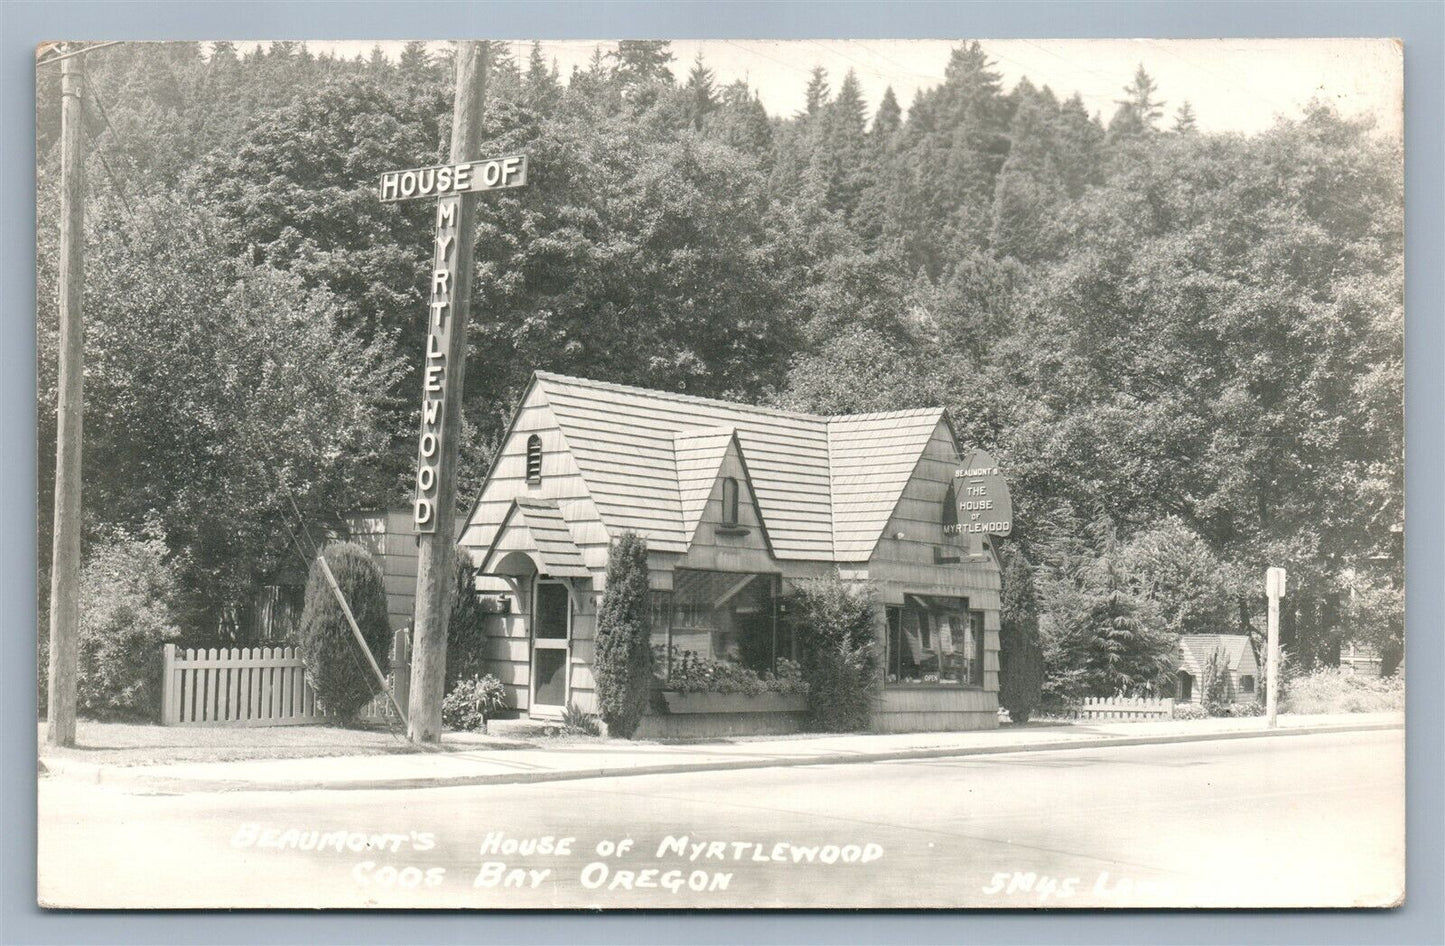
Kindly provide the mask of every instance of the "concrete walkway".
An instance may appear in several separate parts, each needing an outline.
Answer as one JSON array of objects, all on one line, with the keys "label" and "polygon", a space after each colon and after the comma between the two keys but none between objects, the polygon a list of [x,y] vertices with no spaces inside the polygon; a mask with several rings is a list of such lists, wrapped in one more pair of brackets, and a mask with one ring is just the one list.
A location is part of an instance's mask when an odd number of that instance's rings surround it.
[{"label": "concrete walkway", "polygon": [[[1144,722],[1086,722],[969,732],[806,736],[683,744],[633,743],[621,740],[527,744],[503,751],[492,741],[486,747],[399,755],[344,756],[220,762],[190,762],[122,766],[41,755],[43,773],[142,792],[171,791],[275,791],[389,789],[523,783],[698,771],[841,764],[861,762],[1263,737],[1404,728],[1403,713],[1280,716],[1278,730],[1268,731],[1263,718]],[[465,734],[448,734],[447,741],[466,741]]]}]

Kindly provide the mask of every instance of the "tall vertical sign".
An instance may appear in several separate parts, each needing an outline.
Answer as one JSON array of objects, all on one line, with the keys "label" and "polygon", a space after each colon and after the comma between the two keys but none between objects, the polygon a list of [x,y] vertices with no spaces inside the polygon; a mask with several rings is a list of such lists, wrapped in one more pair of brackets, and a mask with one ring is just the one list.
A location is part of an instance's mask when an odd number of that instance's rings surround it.
[{"label": "tall vertical sign", "polygon": [[1267,624],[1266,673],[1266,702],[1267,728],[1277,727],[1278,671],[1280,659],[1279,634],[1279,600],[1285,596],[1286,580],[1286,569],[1279,567],[1268,567],[1266,577],[1266,587],[1268,603]]},{"label": "tall vertical sign", "polygon": [[456,85],[450,157],[447,165],[386,172],[379,183],[382,201],[437,198],[436,229],[429,289],[428,326],[423,373],[423,395],[413,516],[419,538],[408,734],[412,742],[431,742],[439,739],[445,670],[447,630],[454,577],[456,468],[472,275],[475,193],[526,185],[527,161],[523,155],[478,161],[488,56],[485,42],[458,43]]}]

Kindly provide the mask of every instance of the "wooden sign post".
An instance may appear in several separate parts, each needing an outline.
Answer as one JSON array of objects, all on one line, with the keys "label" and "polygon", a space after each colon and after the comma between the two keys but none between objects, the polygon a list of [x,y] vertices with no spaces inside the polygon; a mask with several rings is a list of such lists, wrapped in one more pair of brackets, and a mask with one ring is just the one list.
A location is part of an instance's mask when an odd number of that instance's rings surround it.
[{"label": "wooden sign post", "polygon": [[1267,648],[1266,657],[1266,707],[1268,728],[1277,728],[1278,670],[1280,660],[1279,637],[1279,600],[1285,595],[1286,579],[1286,569],[1277,567],[1269,567],[1266,576],[1266,586],[1268,601]]},{"label": "wooden sign post", "polygon": [[525,186],[528,164],[525,155],[478,160],[488,54],[485,42],[459,43],[457,58],[457,82],[449,165],[386,172],[380,180],[380,197],[384,202],[434,197],[437,201],[436,229],[423,378],[423,393],[417,473],[413,508],[418,547],[411,691],[407,716],[409,738],[414,742],[433,742],[439,738],[445,674],[447,630],[454,578],[456,469],[473,264],[474,204],[476,192]]}]

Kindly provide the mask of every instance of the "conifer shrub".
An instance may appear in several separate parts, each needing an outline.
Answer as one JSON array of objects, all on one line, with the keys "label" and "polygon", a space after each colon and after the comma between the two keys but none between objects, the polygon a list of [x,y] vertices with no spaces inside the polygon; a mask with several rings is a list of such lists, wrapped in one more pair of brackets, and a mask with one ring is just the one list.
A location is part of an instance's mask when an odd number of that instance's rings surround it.
[{"label": "conifer shrub", "polygon": [[1009,712],[1010,722],[1024,724],[1040,702],[1044,675],[1044,660],[1040,633],[1037,595],[1028,563],[1019,551],[1009,550],[1002,580],[1000,651],[1000,683],[999,704]]},{"label": "conifer shrub", "polygon": [[874,616],[876,593],[870,584],[845,581],[835,573],[832,577],[800,581],[785,597],[783,611],[801,651],[802,676],[807,685],[810,728],[820,731],[845,732],[867,729],[879,678],[879,647]]},{"label": "conifer shrub", "polygon": [[609,734],[629,739],[635,731],[650,699],[653,670],[653,659],[650,637],[649,585],[646,540],[634,532],[624,532],[619,536],[609,552],[605,592],[598,612],[594,672],[599,715],[607,725]]},{"label": "conifer shrub", "polygon": [[1229,675],[1228,655],[1222,647],[1216,647],[1210,657],[1205,669],[1201,697],[1202,704],[1210,716],[1227,716],[1233,697],[1233,689]]},{"label": "conifer shrub", "polygon": [[455,562],[453,594],[448,623],[445,680],[445,688],[449,692],[461,682],[484,675],[486,671],[485,645],[486,641],[484,623],[487,612],[476,592],[477,567],[468,555],[459,551]]},{"label": "conifer shrub", "polygon": [[[300,629],[300,653],[305,664],[307,678],[327,712],[350,719],[380,688],[356,641],[340,605],[324,575],[318,559],[310,568]],[[330,544],[322,552],[383,675],[389,670],[391,636],[382,571],[366,550],[354,543],[344,542]]]}]

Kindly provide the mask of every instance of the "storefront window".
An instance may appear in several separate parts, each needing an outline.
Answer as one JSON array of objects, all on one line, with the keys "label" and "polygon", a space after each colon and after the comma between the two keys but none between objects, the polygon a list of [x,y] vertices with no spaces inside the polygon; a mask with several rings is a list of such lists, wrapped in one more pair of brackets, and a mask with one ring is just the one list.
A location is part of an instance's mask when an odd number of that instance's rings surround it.
[{"label": "storefront window", "polygon": [[[652,644],[659,659],[666,655],[669,664],[688,652],[698,658],[740,665],[759,673],[774,671],[777,658],[792,658],[791,642],[779,639],[776,617],[777,576],[755,573],[733,573],[680,568],[673,573],[673,591],[652,593]],[[666,679],[667,669],[660,660],[656,671]]]},{"label": "storefront window", "polygon": [[983,657],[983,612],[967,610],[967,599],[914,595],[905,595],[904,605],[887,608],[888,632],[886,659],[886,682],[895,685],[981,686]]}]

